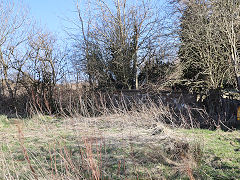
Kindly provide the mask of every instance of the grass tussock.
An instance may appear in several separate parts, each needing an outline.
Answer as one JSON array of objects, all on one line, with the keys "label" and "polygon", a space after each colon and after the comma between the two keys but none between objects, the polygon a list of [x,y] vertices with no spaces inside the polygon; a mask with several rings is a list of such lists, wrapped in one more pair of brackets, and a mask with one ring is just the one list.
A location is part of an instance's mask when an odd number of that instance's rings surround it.
[{"label": "grass tussock", "polygon": [[[9,119],[5,116],[0,116],[0,126],[1,130],[0,139],[0,170],[0,179],[212,179],[221,179],[240,178],[240,157],[239,153],[240,139],[239,141],[240,133],[238,131],[226,132],[219,130],[215,131],[196,129],[197,125],[197,121],[193,117],[186,119],[184,113],[180,116],[173,114],[169,106],[162,105],[146,104],[141,106],[136,106],[127,111],[125,108],[115,108],[115,112],[108,113],[106,112],[99,116],[90,117],[79,114],[69,118],[61,118],[39,114],[33,116],[29,119]],[[183,127],[193,127],[188,130]]]}]

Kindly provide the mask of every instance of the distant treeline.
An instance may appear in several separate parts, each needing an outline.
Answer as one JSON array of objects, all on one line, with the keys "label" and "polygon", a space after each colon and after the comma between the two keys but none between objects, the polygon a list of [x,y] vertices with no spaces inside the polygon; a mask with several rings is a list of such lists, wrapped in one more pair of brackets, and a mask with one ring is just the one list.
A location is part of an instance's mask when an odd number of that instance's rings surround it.
[{"label": "distant treeline", "polygon": [[[133,90],[138,89],[150,92],[158,92],[162,90],[178,90],[201,94],[205,94],[210,97],[212,92],[220,93],[224,90],[240,90],[239,54],[240,50],[240,1],[218,0],[192,0],[186,1],[170,0],[160,7],[155,1],[137,1],[133,3],[129,0],[96,1],[83,1],[76,3],[76,19],[71,21],[72,26],[66,29],[71,43],[65,48],[58,45],[59,40],[56,36],[40,27],[31,19],[27,8],[21,3],[14,4],[11,0],[0,2],[0,93],[2,102],[7,102],[2,112],[8,111],[18,113],[17,106],[24,107],[28,113],[30,106],[45,113],[56,113],[60,105],[56,103],[60,99],[59,87],[65,87],[66,97],[72,93],[66,93],[75,89],[84,93],[111,92],[124,89]],[[89,7],[84,10],[80,7]]]}]

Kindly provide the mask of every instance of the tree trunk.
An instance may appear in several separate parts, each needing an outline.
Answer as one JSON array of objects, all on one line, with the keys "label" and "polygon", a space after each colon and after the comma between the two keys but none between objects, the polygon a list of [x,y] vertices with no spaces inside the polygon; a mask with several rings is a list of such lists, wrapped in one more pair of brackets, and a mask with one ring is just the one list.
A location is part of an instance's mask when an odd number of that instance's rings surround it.
[{"label": "tree trunk", "polygon": [[238,91],[240,91],[240,74],[236,74],[236,78]]},{"label": "tree trunk", "polygon": [[8,72],[7,74],[8,67],[4,61],[1,49],[0,52],[0,62],[2,66],[3,70],[4,80],[6,84],[10,97],[13,98],[13,91],[9,82],[8,77]]}]

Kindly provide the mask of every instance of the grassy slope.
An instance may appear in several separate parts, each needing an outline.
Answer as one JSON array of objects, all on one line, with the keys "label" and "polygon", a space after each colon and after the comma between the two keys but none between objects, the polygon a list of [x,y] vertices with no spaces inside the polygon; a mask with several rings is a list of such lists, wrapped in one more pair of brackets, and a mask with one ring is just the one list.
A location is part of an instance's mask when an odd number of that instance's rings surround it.
[{"label": "grassy slope", "polygon": [[203,153],[204,157],[199,169],[206,175],[215,179],[240,179],[240,131],[226,132],[220,131],[222,130],[213,131],[197,129],[192,130],[179,130],[184,134],[188,136],[199,138],[202,143]]},{"label": "grassy slope", "polygon": [[[30,119],[21,120],[19,119],[8,119],[4,116],[0,116],[0,179],[33,179],[37,177],[39,179],[87,179],[91,178],[114,179],[121,179],[125,178],[130,179],[240,179],[240,131],[224,132],[220,130],[214,131],[195,129],[188,130],[184,129],[172,129],[160,123],[156,123],[150,115],[145,113],[131,113],[133,114],[114,115],[97,118],[86,118],[58,119],[46,116],[37,116]],[[30,161],[26,160],[29,156]],[[24,148],[26,151],[24,155]]]}]

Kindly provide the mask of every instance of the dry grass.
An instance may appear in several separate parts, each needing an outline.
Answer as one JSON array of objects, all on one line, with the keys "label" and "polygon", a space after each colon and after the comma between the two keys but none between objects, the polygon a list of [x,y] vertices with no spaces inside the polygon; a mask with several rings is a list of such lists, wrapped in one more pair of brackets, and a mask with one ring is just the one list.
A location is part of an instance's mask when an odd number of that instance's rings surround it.
[{"label": "dry grass", "polygon": [[190,149],[188,141],[184,136],[180,136],[171,129],[160,122],[156,121],[154,110],[153,108],[151,114],[149,111],[122,113],[92,118],[80,117],[60,119],[52,117],[39,115],[27,120],[15,120],[11,122],[7,128],[3,128],[1,135],[2,144],[0,153],[2,158],[0,167],[5,170],[2,171],[1,178],[6,179],[19,179],[23,178],[30,179],[39,179],[52,177],[54,179],[120,179],[124,178],[145,179],[160,179],[164,177],[164,172],[165,166],[174,167],[175,170],[187,175],[191,173],[191,168],[187,171],[183,170],[186,162],[190,160],[188,156]]},{"label": "dry grass", "polygon": [[[103,115],[98,117],[86,117],[79,115],[69,118],[57,118],[53,116],[44,116],[39,114],[29,119],[7,119],[1,120],[2,123],[0,135],[0,154],[1,158],[0,163],[0,179],[183,179],[181,178],[194,179],[211,177],[206,169],[203,171],[197,170],[204,166],[205,160],[204,149],[202,145],[205,139],[200,136],[194,136],[195,132],[190,135],[186,133],[192,130],[182,130],[176,127],[176,117],[171,114],[167,106],[156,106],[152,104],[151,106],[143,105],[142,106],[127,112],[124,108],[115,109],[115,113],[103,113]],[[183,123],[186,120],[181,119]]]}]

